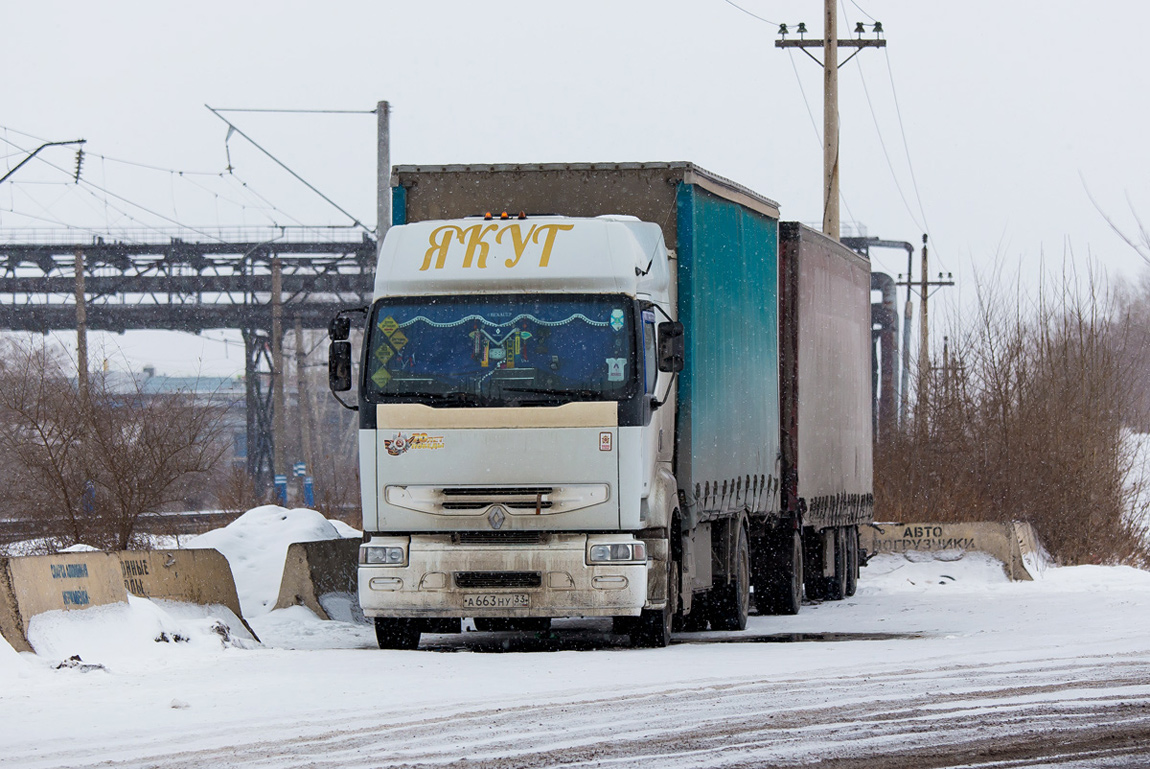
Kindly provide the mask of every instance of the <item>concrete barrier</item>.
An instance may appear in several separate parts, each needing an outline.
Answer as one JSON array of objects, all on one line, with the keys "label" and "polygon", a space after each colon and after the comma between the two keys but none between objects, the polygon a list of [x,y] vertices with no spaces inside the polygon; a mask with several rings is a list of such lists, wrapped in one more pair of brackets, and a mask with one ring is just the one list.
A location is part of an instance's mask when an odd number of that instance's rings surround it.
[{"label": "concrete barrier", "polygon": [[189,549],[183,550],[127,551],[117,552],[124,589],[137,596],[205,605],[221,605],[231,610],[258,642],[258,637],[243,617],[232,572],[225,556],[215,549]]},{"label": "concrete barrier", "polygon": [[52,610],[75,610],[116,603],[126,603],[128,593],[144,597],[227,607],[243,621],[233,578],[226,559],[215,550],[169,550],[165,551],[130,551],[115,553],[94,552],[62,553],[53,555],[0,558],[0,632],[17,651],[33,651],[26,634],[29,620],[35,615]]},{"label": "concrete barrier", "polygon": [[293,543],[289,546],[279,593],[274,609],[304,605],[324,620],[365,621],[358,602],[357,569],[360,538]]},{"label": "concrete barrier", "polygon": [[1008,577],[1013,580],[1028,581],[1035,577],[1030,571],[1038,562],[1040,547],[1036,534],[1029,523],[1014,522],[1010,523],[969,522],[965,523],[879,523],[860,527],[860,546],[870,554],[883,553],[903,553],[909,551],[932,552],[960,550],[986,553],[1001,561]]}]

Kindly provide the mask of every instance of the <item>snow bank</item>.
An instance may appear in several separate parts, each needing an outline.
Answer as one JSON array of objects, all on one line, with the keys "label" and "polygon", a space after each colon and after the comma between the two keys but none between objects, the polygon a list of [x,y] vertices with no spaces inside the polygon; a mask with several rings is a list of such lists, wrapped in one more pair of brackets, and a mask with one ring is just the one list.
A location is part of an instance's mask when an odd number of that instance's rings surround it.
[{"label": "snow bank", "polygon": [[26,668],[26,664],[8,642],[7,640],[0,636],[0,682],[7,682],[13,680]]},{"label": "snow bank", "polygon": [[137,597],[129,594],[127,603],[108,604],[77,611],[58,610],[35,615],[28,624],[28,639],[38,656],[54,662],[67,661],[66,666],[87,669],[101,665],[154,667],[157,660],[173,654],[195,654],[216,653],[228,647],[255,647],[255,641],[239,619],[225,606],[206,606]]},{"label": "snow bank", "polygon": [[870,558],[859,582],[859,593],[927,592],[937,590],[951,592],[979,592],[986,589],[987,585],[1010,583],[1002,562],[984,553],[970,551],[950,550],[933,552],[911,551],[895,554],[880,554]]},{"label": "snow bank", "polygon": [[290,510],[274,505],[266,505],[248,511],[226,527],[208,532],[184,543],[186,548],[215,548],[227,558],[233,574],[242,611],[246,618],[256,617],[271,611],[277,598],[288,548],[291,543],[357,537],[361,534],[344,523],[330,521],[314,510],[299,508]]}]

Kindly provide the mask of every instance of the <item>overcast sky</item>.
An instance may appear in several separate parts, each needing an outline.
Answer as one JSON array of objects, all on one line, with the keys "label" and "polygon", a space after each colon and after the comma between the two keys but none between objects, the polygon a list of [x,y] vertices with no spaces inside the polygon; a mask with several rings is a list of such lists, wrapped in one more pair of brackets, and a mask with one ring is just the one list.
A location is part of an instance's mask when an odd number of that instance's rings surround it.
[{"label": "overcast sky", "polygon": [[[821,222],[822,70],[801,53],[776,49],[777,23],[807,22],[813,38],[822,35],[822,3],[815,0],[733,0],[691,0],[548,2],[116,2],[94,3],[6,0],[0,62],[0,174],[42,140],[88,139],[83,178],[114,195],[67,183],[75,160],[70,147],[41,153],[66,173],[36,160],[0,187],[0,241],[18,239],[12,228],[141,228],[259,224],[350,224],[350,220],[235,136],[225,145],[226,126],[204,107],[369,110],[382,98],[392,102],[392,163],[692,161],[779,201],[784,219]],[[1150,221],[1150,152],[1146,140],[1150,69],[1135,39],[1150,27],[1150,3],[1112,0],[1095,3],[888,0],[845,0],[838,10],[841,37],[859,21],[881,20],[889,48],[865,50],[840,70],[842,218],[865,226],[868,235],[917,243],[930,232],[933,271],[953,271],[960,286],[939,293],[936,307],[952,310],[973,296],[976,277],[999,269],[1034,279],[1041,259],[1056,267],[1072,253],[1079,267],[1091,259],[1112,278],[1137,279],[1145,264],[1109,227],[1088,196],[1128,231],[1137,228],[1130,206]],[[228,118],[368,227],[375,224],[375,119],[373,115],[232,114]],[[109,340],[126,351],[113,366],[153,364],[165,373],[241,371],[243,348],[210,341],[131,334]],[[905,252],[875,253],[875,270],[906,272]]]}]

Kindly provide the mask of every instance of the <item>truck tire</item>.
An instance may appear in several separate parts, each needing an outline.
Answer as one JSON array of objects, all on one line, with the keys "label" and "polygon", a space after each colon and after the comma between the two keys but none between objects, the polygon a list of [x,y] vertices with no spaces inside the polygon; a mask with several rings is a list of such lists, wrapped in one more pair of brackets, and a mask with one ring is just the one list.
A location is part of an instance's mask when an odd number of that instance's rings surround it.
[{"label": "truck tire", "polygon": [[826,579],[822,576],[824,550],[822,544],[822,536],[820,532],[812,528],[806,528],[803,532],[803,578],[806,598],[813,601],[826,600]]},{"label": "truck tire", "polygon": [[668,559],[667,601],[662,609],[644,609],[639,617],[633,619],[633,624],[627,622],[632,646],[639,648],[663,648],[669,645],[675,616],[677,612],[677,602],[680,570],[677,562],[672,559]]},{"label": "truck tire", "polygon": [[847,539],[845,526],[824,530],[835,539],[833,576],[823,576],[824,566],[824,551],[821,532],[811,530],[804,547],[805,585],[807,597],[812,600],[841,600],[845,597],[847,584]]},{"label": "truck tire", "polygon": [[854,596],[857,590],[857,584],[859,573],[859,535],[857,526],[851,526],[846,529],[847,546],[846,550],[847,560],[847,578],[845,594],[848,597]]},{"label": "truck tire", "polygon": [[402,618],[388,618],[376,617],[374,623],[378,645],[382,649],[414,650],[418,648],[421,630],[418,620]]},{"label": "truck tire", "polygon": [[846,595],[848,578],[847,574],[848,570],[847,543],[847,527],[836,527],[834,531],[835,542],[834,555],[834,575],[825,578],[825,599],[835,601],[842,600]]},{"label": "truck tire", "polygon": [[754,589],[756,606],[760,614],[781,615],[794,615],[800,611],[803,591],[803,549],[799,530],[791,530],[772,534],[762,541],[763,549],[756,552],[756,567],[753,573],[752,582]]},{"label": "truck tire", "polygon": [[750,601],[750,572],[749,547],[745,528],[740,526],[736,546],[733,578],[724,584],[711,588],[709,602],[711,627],[715,630],[744,630],[746,626]]}]

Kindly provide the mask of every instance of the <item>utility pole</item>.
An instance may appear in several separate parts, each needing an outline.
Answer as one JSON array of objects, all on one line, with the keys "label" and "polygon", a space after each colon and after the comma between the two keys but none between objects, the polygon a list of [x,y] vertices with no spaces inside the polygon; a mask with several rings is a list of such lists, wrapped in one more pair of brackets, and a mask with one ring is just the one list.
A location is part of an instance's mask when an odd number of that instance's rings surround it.
[{"label": "utility pole", "polygon": [[929,352],[928,307],[929,285],[927,236],[924,232],[921,257],[920,320],[920,337],[918,387],[918,403],[924,415],[928,412],[929,401],[929,375],[930,363]]},{"label": "utility pole", "polygon": [[[273,256],[271,262],[271,299],[272,327],[271,336],[272,360],[273,434],[272,459],[275,487],[281,488],[278,480],[281,476],[286,480],[288,467],[286,439],[286,405],[284,375],[283,335],[282,265],[279,256]],[[283,485],[280,502],[286,506],[286,485]]]},{"label": "utility pole", "polygon": [[[824,69],[824,137],[823,189],[824,203],[823,232],[836,241],[840,239],[839,117],[838,106],[838,82],[837,71],[864,47],[886,47],[886,40],[878,37],[883,31],[881,23],[876,22],[872,28],[877,38],[864,41],[861,36],[866,32],[865,26],[860,21],[855,27],[856,39],[838,39],[836,0],[824,0],[824,34],[822,40],[807,40],[803,38],[807,31],[805,23],[800,23],[796,30],[800,37],[796,40],[787,40],[788,28],[786,24],[780,25],[779,33],[782,39],[776,41],[775,46],[781,48],[799,48]],[[838,63],[838,50],[841,46],[858,49],[842,62]],[[821,62],[806,49],[822,46],[824,58]]]},{"label": "utility pole", "polygon": [[388,101],[380,101],[377,105],[378,132],[377,137],[377,218],[376,239],[378,244],[382,244],[383,239],[392,222],[390,180],[391,176],[390,159],[390,134],[389,121],[390,107]]},{"label": "utility pole", "polygon": [[[921,276],[918,284],[920,296],[920,342],[918,368],[917,397],[917,408],[921,414],[926,415],[930,397],[929,388],[931,369],[929,347],[929,316],[928,301],[931,288],[954,286],[953,275],[939,273],[937,280],[930,280],[929,275],[928,250],[928,234],[922,234],[923,244],[921,255]],[[905,309],[905,319],[908,328],[912,317],[911,304],[911,290],[915,283],[912,278],[911,269],[912,254],[908,251],[908,270],[905,282],[900,281],[897,285],[906,285],[908,293]],[[909,345],[904,345],[904,378],[909,364]],[[904,386],[903,397],[903,407],[905,410],[908,393]],[[919,424],[925,427],[925,419]]]},{"label": "utility pole", "polygon": [[823,158],[824,176],[823,194],[824,200],[823,232],[836,241],[840,239],[839,186],[839,123],[838,98],[837,9],[836,0],[825,0],[824,17],[824,150]]},{"label": "utility pole", "polygon": [[82,408],[87,409],[89,397],[86,307],[86,294],[84,268],[84,251],[78,248],[74,251],[75,293],[77,336],[77,379]]},{"label": "utility pole", "polygon": [[903,366],[901,374],[900,405],[900,411],[899,424],[905,428],[907,422],[909,403],[909,384],[911,325],[913,317],[913,311],[911,277],[913,266],[913,246],[907,243],[908,264],[906,279],[907,296],[904,304],[903,335]]},{"label": "utility pole", "polygon": [[300,434],[300,444],[303,457],[308,473],[314,474],[313,463],[314,453],[312,443],[312,427],[311,423],[312,415],[309,391],[306,380],[306,350],[301,317],[297,317],[295,321],[296,356],[297,394]]}]

